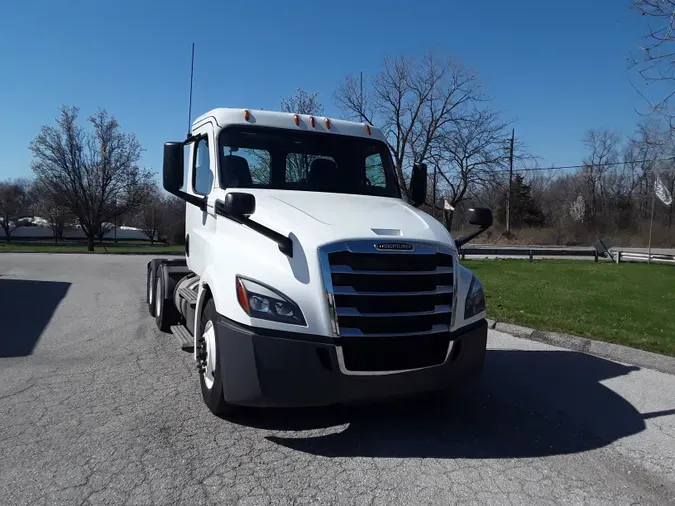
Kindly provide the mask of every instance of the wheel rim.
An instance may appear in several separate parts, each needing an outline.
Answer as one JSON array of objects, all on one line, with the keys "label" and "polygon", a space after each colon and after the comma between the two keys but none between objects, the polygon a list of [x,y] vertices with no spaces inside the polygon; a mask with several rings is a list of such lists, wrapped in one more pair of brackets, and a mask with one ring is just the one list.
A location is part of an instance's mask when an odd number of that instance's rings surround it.
[{"label": "wheel rim", "polygon": [[211,320],[206,323],[202,336],[205,349],[205,365],[203,375],[206,387],[210,390],[213,386],[215,380],[216,364],[216,346],[215,331]]},{"label": "wheel rim", "polygon": [[155,291],[157,295],[155,298],[155,315],[158,316],[162,313],[161,312],[162,297],[160,296],[161,292],[160,288],[161,278],[160,279],[158,276],[156,285],[156,289]]}]

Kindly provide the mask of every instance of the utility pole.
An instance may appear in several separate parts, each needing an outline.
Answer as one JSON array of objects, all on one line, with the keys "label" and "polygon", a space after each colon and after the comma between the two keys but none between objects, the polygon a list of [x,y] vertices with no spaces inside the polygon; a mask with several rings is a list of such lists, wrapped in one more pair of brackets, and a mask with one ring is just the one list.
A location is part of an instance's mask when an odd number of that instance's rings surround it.
[{"label": "utility pole", "polygon": [[360,75],[360,103],[359,107],[360,111],[361,121],[364,121],[363,110],[363,73],[361,70]]},{"label": "utility pole", "polygon": [[437,203],[436,197],[437,175],[437,166],[438,165],[434,164],[433,181],[433,188],[432,195],[433,193],[432,200],[433,204],[432,211],[432,216],[435,220],[436,203]]},{"label": "utility pole", "polygon": [[117,241],[117,198],[115,198],[114,203],[114,242],[116,245]]},{"label": "utility pole", "polygon": [[510,211],[512,195],[512,188],[513,166],[514,147],[515,133],[515,129],[512,129],[512,135],[510,140],[509,155],[509,180],[507,197],[506,202],[506,233],[508,234],[510,231]]}]

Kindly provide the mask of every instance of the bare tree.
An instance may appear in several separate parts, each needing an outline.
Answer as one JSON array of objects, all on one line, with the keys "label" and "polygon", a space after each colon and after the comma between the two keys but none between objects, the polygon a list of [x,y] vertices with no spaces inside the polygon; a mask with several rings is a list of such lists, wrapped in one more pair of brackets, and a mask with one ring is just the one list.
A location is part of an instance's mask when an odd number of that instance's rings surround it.
[{"label": "bare tree", "polygon": [[158,187],[154,186],[151,190],[147,198],[145,203],[135,219],[138,227],[142,229],[144,233],[152,243],[158,238],[166,220],[166,203],[164,198]]},{"label": "bare tree", "polygon": [[[475,198],[486,189],[495,189],[501,196],[496,200],[501,201],[508,191],[508,152],[506,142],[510,134],[510,122],[502,119],[498,112],[483,107],[473,109],[467,113],[466,118],[448,123],[431,142],[428,158],[436,172],[440,185],[436,193],[449,201],[453,208],[457,208],[462,202]],[[524,144],[518,140],[514,146],[514,162],[522,166],[533,157],[527,154]],[[452,221],[453,211],[446,218],[449,226]]]},{"label": "bare tree", "polygon": [[33,155],[32,168],[39,182],[55,202],[65,207],[76,216],[87,239],[89,252],[94,250],[94,238],[103,232],[105,223],[140,206],[147,196],[152,174],[138,167],[142,149],[135,135],[122,132],[116,119],[103,110],[87,118],[92,130],[86,131],[77,124],[79,108],[63,106],[55,126],[43,126],[40,133],[29,145]]},{"label": "bare tree", "polygon": [[[298,88],[296,95],[285,98],[281,100],[281,110],[286,112],[314,116],[319,116],[323,114],[324,109],[318,98],[318,92],[309,93],[302,88]],[[317,157],[304,153],[290,153],[287,159],[287,167],[286,180],[289,182],[297,182],[302,180],[307,177],[311,162]],[[269,159],[260,165],[269,167]]]},{"label": "bare tree", "polygon": [[53,235],[54,242],[58,244],[58,240],[62,239],[64,230],[67,224],[73,221],[74,216],[67,207],[61,204],[53,198],[50,192],[41,187],[40,182],[34,182],[31,188],[32,199],[36,213],[42,218],[46,220]]},{"label": "bare tree", "polygon": [[662,96],[654,100],[642,95],[648,102],[652,111],[668,120],[671,135],[675,129],[675,111],[672,107],[671,103],[675,94],[675,38],[675,0],[631,0],[631,8],[648,19],[649,23],[648,33],[643,37],[643,43],[639,48],[638,54],[631,57],[632,68],[636,69],[645,84],[657,84],[659,88],[664,90]]},{"label": "bare tree", "polygon": [[162,223],[160,235],[166,237],[169,242],[176,244],[183,244],[185,240],[185,202],[179,198],[172,195],[167,195],[164,199],[164,214],[165,218]]},{"label": "bare tree", "polygon": [[585,182],[590,202],[590,217],[591,223],[596,223],[600,213],[606,210],[607,198],[607,176],[611,171],[616,169],[619,161],[619,147],[620,139],[616,134],[606,129],[591,129],[586,132],[583,142],[589,153],[584,160],[581,176]]},{"label": "bare tree", "polygon": [[349,118],[363,121],[380,127],[385,135],[394,159],[395,167],[403,192],[408,195],[408,186],[403,167],[412,166],[412,161],[427,161],[433,142],[440,132],[450,124],[466,117],[468,106],[482,98],[476,73],[450,57],[440,58],[429,51],[422,60],[406,56],[384,60],[380,70],[372,81],[370,87],[362,92],[359,80],[353,76],[347,76],[334,92],[335,102]]},{"label": "bare tree", "polygon": [[296,94],[282,99],[281,102],[281,110],[286,112],[318,116],[323,114],[323,107],[318,98],[318,92],[309,93],[302,88],[298,88]]},{"label": "bare tree", "polygon": [[474,110],[466,120],[449,123],[432,143],[430,151],[430,159],[438,174],[448,186],[445,195],[453,207],[467,199],[469,188],[484,185],[488,182],[489,173],[497,169],[505,167],[504,140],[506,136],[507,123],[501,121],[496,113],[486,110]]},{"label": "bare tree", "polygon": [[28,194],[25,181],[19,180],[13,181],[0,182],[0,225],[4,231],[7,242],[10,242],[12,232],[21,225],[20,220],[28,210]]}]

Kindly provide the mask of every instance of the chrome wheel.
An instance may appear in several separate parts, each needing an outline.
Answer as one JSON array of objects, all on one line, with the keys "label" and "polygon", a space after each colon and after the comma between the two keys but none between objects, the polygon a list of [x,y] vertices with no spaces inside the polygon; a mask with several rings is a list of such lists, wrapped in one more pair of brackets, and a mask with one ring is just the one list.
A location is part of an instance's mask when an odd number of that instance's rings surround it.
[{"label": "chrome wheel", "polygon": [[203,376],[205,385],[207,389],[211,390],[214,384],[216,371],[216,341],[215,330],[212,321],[208,320],[206,324],[202,335],[199,341],[199,355],[198,359],[200,363],[200,371]]},{"label": "chrome wheel", "polygon": [[161,306],[162,302],[161,291],[161,279],[158,275],[157,279],[155,291],[156,296],[155,299],[155,314],[160,316],[161,312]]}]

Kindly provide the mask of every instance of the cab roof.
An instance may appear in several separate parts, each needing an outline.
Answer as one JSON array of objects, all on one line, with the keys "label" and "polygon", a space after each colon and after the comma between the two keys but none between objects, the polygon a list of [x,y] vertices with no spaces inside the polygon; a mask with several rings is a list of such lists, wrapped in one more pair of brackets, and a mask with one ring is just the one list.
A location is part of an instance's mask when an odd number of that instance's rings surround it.
[{"label": "cab roof", "polygon": [[369,124],[335,119],[324,116],[315,116],[275,111],[234,108],[214,108],[195,119],[192,126],[193,130],[211,118],[220,128],[234,124],[282,128],[290,130],[306,130],[375,139],[386,142],[385,137],[379,129]]}]

